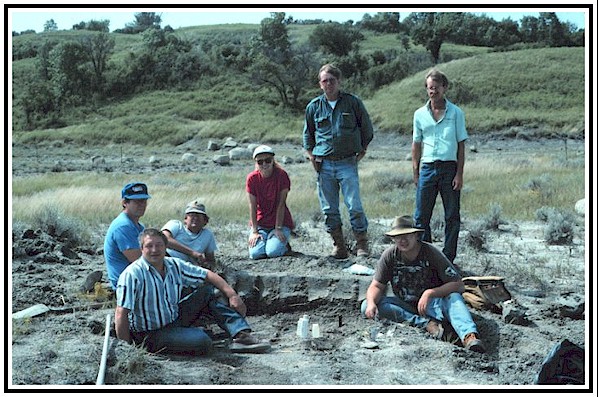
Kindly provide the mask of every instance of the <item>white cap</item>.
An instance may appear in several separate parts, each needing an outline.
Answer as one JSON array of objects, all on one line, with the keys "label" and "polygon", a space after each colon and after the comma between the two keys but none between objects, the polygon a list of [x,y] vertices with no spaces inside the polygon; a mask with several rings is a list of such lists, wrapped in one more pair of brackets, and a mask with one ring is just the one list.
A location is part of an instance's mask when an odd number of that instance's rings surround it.
[{"label": "white cap", "polygon": [[274,156],[275,154],[272,149],[272,148],[266,145],[260,145],[255,149],[253,153],[253,157],[254,159],[260,154],[268,153]]}]

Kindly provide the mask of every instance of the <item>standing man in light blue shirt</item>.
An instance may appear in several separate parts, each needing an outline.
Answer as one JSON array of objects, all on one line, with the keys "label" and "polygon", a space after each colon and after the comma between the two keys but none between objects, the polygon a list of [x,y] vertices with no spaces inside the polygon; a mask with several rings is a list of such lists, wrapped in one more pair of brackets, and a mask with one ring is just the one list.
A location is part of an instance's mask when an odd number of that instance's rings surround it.
[{"label": "standing man in light blue shirt", "polygon": [[418,228],[424,228],[423,241],[431,242],[430,222],[438,193],[442,196],[445,218],[445,235],[443,253],[453,263],[457,253],[457,242],[460,229],[460,192],[463,186],[463,174],[465,158],[464,142],[468,138],[463,111],[444,97],[449,85],[446,74],[434,69],[426,75],[425,84],[429,99],[424,106],[415,111],[413,119],[413,132],[412,157],[414,181],[416,185],[416,207],[414,216]]},{"label": "standing man in light blue shirt", "polygon": [[147,185],[139,182],[134,182],[126,185],[121,191],[122,205],[123,210],[112,222],[109,227],[104,242],[104,253],[109,281],[113,289],[116,289],[118,279],[123,270],[131,263],[138,259],[141,255],[141,251],[138,238],[140,233],[144,230],[144,225],[138,221],[144,215],[147,205],[147,200],[151,197],[148,193]]}]

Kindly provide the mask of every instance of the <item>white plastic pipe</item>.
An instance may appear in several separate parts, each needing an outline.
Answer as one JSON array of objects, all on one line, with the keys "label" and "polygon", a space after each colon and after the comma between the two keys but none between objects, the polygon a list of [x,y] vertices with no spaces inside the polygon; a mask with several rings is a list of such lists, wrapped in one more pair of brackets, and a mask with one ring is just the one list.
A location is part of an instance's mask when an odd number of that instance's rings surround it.
[{"label": "white plastic pipe", "polygon": [[106,319],[105,336],[102,355],[98,374],[96,382],[96,385],[103,385],[104,383],[105,374],[107,357],[109,345],[110,328],[111,322],[111,318],[110,314],[106,314]]}]

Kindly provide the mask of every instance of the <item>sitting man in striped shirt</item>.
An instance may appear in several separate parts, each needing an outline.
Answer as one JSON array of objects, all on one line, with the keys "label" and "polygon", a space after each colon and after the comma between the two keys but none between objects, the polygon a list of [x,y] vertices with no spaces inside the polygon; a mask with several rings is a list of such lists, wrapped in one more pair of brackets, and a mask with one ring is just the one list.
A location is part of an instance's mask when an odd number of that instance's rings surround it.
[{"label": "sitting man in striped shirt", "polygon": [[[167,238],[160,230],[149,228],[143,231],[139,237],[142,257],[130,264],[120,275],[116,291],[117,305],[115,317],[116,338],[137,344],[143,343],[149,352],[154,352],[199,355],[209,353],[212,348],[212,339],[202,328],[192,326],[201,314],[209,314],[221,328],[234,338],[229,349],[234,352],[260,353],[269,350],[270,343],[261,341],[251,334],[251,329],[245,318],[246,306],[240,297],[224,279],[210,270],[197,266],[178,258],[166,257]],[[217,288],[228,300],[229,306],[221,302],[215,296],[213,287]],[[183,287],[190,287],[195,290],[181,301]]]}]

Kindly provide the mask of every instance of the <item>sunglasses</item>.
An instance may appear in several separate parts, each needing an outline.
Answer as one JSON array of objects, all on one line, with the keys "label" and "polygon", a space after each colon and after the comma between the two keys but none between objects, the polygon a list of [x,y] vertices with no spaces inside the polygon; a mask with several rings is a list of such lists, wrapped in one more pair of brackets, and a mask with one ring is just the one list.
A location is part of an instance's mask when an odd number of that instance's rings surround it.
[{"label": "sunglasses", "polygon": [[256,160],[257,164],[259,165],[263,165],[264,163],[269,164],[271,164],[273,162],[273,158],[268,158],[264,159]]}]

